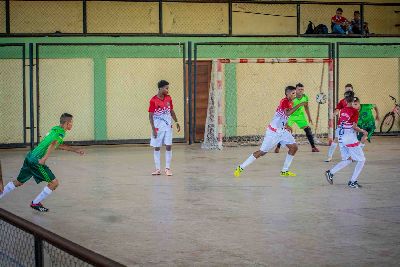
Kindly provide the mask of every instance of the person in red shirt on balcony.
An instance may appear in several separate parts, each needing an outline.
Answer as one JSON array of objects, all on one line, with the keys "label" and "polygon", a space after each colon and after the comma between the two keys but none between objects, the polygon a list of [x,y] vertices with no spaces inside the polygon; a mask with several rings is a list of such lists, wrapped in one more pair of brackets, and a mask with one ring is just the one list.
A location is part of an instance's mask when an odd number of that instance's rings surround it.
[{"label": "person in red shirt on balcony", "polygon": [[331,18],[332,26],[332,33],[341,34],[345,34],[349,31],[351,31],[349,22],[346,18],[342,16],[343,12],[344,11],[340,8],[339,7],[336,11],[336,15]]}]

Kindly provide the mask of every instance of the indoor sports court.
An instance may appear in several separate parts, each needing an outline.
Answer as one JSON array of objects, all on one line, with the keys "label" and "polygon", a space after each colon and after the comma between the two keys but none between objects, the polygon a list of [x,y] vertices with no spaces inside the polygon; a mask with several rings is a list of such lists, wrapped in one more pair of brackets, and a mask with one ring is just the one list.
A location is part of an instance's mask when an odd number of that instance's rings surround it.
[{"label": "indoor sports court", "polygon": [[[303,266],[312,263],[319,266],[368,265],[397,265],[399,240],[398,225],[400,221],[399,193],[400,187],[398,170],[400,145],[399,137],[376,137],[365,149],[367,160],[361,179],[364,188],[355,191],[348,188],[346,184],[352,167],[335,176],[334,186],[325,181],[324,171],[340,159],[338,151],[331,163],[323,162],[327,147],[321,147],[322,153],[310,153],[308,145],[301,145],[292,165],[298,177],[280,177],[279,173],[284,154],[284,148],[280,154],[271,153],[260,159],[245,171],[240,179],[232,177],[233,169],[243,157],[254,151],[255,147],[227,148],[221,151],[204,151],[197,145],[189,146],[181,144],[174,146],[173,177],[159,176],[153,177],[148,174],[153,168],[152,156],[147,146],[93,146],[85,148],[87,155],[83,157],[57,151],[49,164],[60,179],[60,187],[49,199],[50,212],[40,215],[29,208],[30,199],[41,190],[33,181],[3,200],[2,207],[81,245],[129,266],[140,265],[170,266],[174,265],[229,266],[233,265],[270,266]],[[3,167],[3,179],[8,180],[17,173],[25,154],[22,150],[3,150],[0,157]]]},{"label": "indoor sports court", "polygon": [[[352,2],[345,0],[299,1],[163,0],[66,0],[60,1],[0,0],[0,266],[104,266],[109,267],[132,266],[396,266],[400,260],[400,76],[400,4],[394,0],[383,0]],[[278,154],[275,144],[283,144]]]}]

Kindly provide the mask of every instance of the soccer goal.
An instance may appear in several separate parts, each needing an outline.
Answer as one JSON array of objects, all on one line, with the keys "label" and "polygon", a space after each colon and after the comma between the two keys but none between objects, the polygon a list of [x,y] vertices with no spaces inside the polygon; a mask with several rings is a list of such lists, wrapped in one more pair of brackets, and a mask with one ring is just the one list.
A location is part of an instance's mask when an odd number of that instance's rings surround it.
[{"label": "soccer goal", "polygon": [[[248,59],[213,59],[206,123],[202,148],[209,149],[221,149],[225,146],[252,145],[260,145],[267,126],[272,119],[280,100],[285,97],[284,88],[289,85],[303,84],[305,88],[305,93],[309,98],[309,108],[312,122],[311,127],[316,139],[316,144],[327,145],[333,140],[333,60],[325,58],[250,58]],[[299,143],[305,142],[304,131],[293,125],[293,133]]]}]

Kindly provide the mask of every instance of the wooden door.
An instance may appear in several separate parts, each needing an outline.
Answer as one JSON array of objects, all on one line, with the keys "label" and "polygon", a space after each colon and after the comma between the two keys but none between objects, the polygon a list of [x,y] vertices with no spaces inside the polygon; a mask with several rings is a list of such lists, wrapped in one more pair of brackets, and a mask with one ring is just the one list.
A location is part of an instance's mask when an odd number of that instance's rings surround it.
[{"label": "wooden door", "polygon": [[[194,141],[199,142],[203,141],[204,137],[204,133],[207,114],[208,103],[209,89],[211,77],[212,62],[207,60],[197,61],[197,66],[196,89],[196,97],[194,98],[194,92],[193,94],[194,86],[194,67],[192,70],[192,95],[194,100],[195,98],[196,103],[192,121],[194,121],[194,115],[195,117],[195,134]],[[187,119],[187,135],[188,136],[189,123]],[[186,88],[186,92],[188,92],[188,88]],[[188,119],[188,111],[187,113],[187,117]]]}]

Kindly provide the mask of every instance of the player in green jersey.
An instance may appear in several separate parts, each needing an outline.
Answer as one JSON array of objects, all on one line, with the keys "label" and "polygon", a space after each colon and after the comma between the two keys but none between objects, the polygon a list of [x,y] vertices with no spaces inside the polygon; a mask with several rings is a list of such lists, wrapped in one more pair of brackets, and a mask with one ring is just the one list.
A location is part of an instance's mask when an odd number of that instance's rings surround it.
[{"label": "player in green jersey", "polygon": [[27,154],[17,179],[8,183],[4,188],[5,189],[0,188],[0,199],[17,187],[21,186],[33,176],[36,182],[39,183],[43,181],[49,183],[43,190],[31,203],[32,208],[41,212],[46,212],[49,210],[40,203],[56,189],[59,183],[55,176],[46,164],[46,161],[53,150],[58,148],[64,150],[75,152],[81,155],[86,154],[82,150],[63,144],[63,140],[67,131],[71,130],[73,125],[73,116],[67,113],[63,113],[60,118],[60,125],[53,127],[35,149]]},{"label": "player in green jersey", "polygon": [[[358,97],[355,97],[355,99],[353,103],[353,107],[360,111],[359,112],[358,126],[368,132],[368,136],[367,138],[368,142],[371,142],[370,139],[376,129],[375,120],[379,121],[379,112],[377,106],[374,104],[360,104],[360,101]],[[358,134],[357,137],[359,141],[361,140],[362,136],[363,135]],[[374,118],[372,110],[375,110],[376,115]]]},{"label": "player in green jersey", "polygon": [[[293,124],[297,124],[299,128],[304,130],[312,148],[312,152],[319,152],[319,149],[315,145],[314,138],[310,127],[308,123],[313,124],[309,110],[308,104],[309,98],[304,92],[304,85],[299,82],[296,86],[296,97],[293,101],[293,107],[301,103],[305,102],[306,104],[298,109],[292,114],[290,116],[287,123],[286,127],[292,132],[292,128]],[[280,142],[275,149],[275,153],[279,153],[279,152],[281,146]],[[307,114],[308,122],[306,118],[305,113]]]}]

